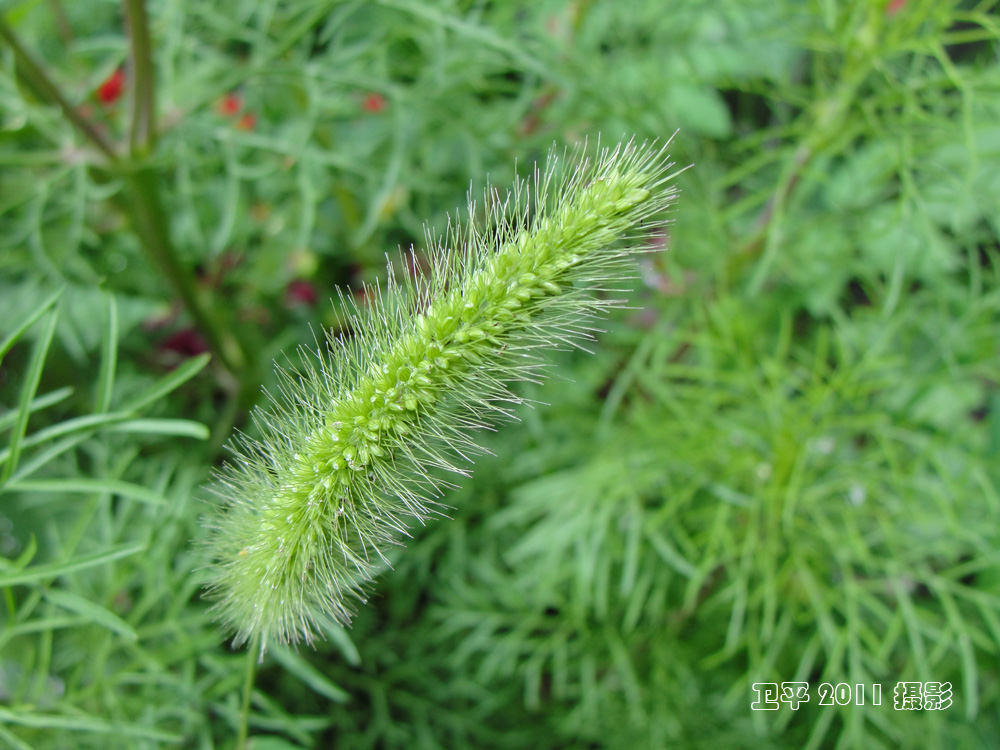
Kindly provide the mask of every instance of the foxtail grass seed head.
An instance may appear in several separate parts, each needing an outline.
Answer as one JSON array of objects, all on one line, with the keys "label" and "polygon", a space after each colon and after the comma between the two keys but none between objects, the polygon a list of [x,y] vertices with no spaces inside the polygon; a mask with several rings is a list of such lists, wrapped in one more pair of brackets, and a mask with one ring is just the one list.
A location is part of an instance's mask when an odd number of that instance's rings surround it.
[{"label": "foxtail grass seed head", "polygon": [[422,274],[391,276],[386,289],[368,289],[362,306],[341,295],[348,311],[344,335],[332,336],[314,352],[302,352],[301,362],[278,370],[280,391],[252,415],[261,438],[236,437],[230,445],[234,456],[218,474],[215,489],[222,500],[209,543],[213,560],[210,588],[216,617],[236,633],[236,644],[259,638],[262,650],[271,642],[311,641],[327,622],[347,624],[373,577],[386,566],[385,549],[400,542],[412,520],[422,523],[433,515],[449,485],[441,471],[464,475],[478,448],[473,433],[512,416],[511,408],[522,401],[510,388],[514,382],[541,379],[542,351],[591,339],[589,323],[617,301],[601,294],[629,275],[630,256],[648,249],[644,237],[654,236],[666,221],[663,214],[677,198],[666,143],[657,146],[632,142],[588,156],[585,149],[560,157],[554,152],[529,181],[518,181],[506,198],[487,190],[485,224],[475,225],[476,205],[470,204],[468,226],[453,225],[431,253],[431,268]]}]

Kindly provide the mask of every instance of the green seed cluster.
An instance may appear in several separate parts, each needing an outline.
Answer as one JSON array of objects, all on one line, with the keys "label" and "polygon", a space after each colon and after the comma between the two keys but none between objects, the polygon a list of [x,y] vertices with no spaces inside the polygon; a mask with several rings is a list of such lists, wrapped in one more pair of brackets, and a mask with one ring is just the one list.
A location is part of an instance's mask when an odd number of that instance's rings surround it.
[{"label": "green seed cluster", "polygon": [[367,308],[355,311],[353,340],[337,340],[296,378],[286,373],[284,398],[256,416],[265,438],[236,443],[236,458],[219,477],[226,508],[217,521],[212,543],[217,562],[213,584],[219,616],[236,629],[238,642],[253,636],[284,641],[309,640],[319,624],[331,618],[347,623],[352,613],[350,598],[362,598],[365,585],[386,562],[381,550],[406,534],[407,518],[425,521],[445,485],[438,470],[463,471],[455,464],[477,450],[469,432],[508,414],[502,404],[519,401],[507,385],[534,376],[540,363],[535,349],[587,337],[581,322],[598,315],[609,302],[592,295],[590,288],[620,277],[624,258],[638,249],[619,242],[639,223],[660,215],[673,199],[664,152],[631,144],[601,154],[594,162],[574,158],[557,189],[551,187],[560,169],[555,158],[535,179],[532,200],[524,183],[488,217],[488,236],[472,230],[462,242],[457,228],[437,256],[433,273],[420,286],[390,287],[388,300],[377,294]]}]

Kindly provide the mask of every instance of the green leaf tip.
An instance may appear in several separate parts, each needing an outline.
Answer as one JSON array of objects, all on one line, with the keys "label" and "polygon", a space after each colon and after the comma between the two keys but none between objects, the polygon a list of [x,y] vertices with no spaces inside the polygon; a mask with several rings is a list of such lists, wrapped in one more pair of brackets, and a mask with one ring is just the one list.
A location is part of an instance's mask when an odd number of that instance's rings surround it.
[{"label": "green leaf tip", "polygon": [[451,225],[443,241],[429,241],[431,268],[422,274],[390,274],[386,289],[368,289],[363,306],[341,296],[348,311],[344,336],[331,336],[313,352],[301,351],[301,361],[278,371],[280,391],[252,415],[261,438],[236,437],[230,445],[234,457],[219,471],[214,489],[222,500],[208,544],[213,560],[209,587],[216,617],[236,633],[235,642],[309,642],[332,620],[347,625],[373,577],[388,564],[384,552],[407,534],[408,524],[435,516],[448,483],[442,473],[464,474],[478,448],[474,432],[513,417],[511,407],[522,401],[510,388],[514,382],[541,380],[544,350],[591,339],[589,322],[618,301],[596,293],[629,276],[630,256],[648,250],[646,240],[665,226],[665,212],[677,198],[666,141],[659,144],[626,143],[588,155],[586,147],[569,154],[550,153],[546,165],[504,197],[488,189],[484,224]]}]

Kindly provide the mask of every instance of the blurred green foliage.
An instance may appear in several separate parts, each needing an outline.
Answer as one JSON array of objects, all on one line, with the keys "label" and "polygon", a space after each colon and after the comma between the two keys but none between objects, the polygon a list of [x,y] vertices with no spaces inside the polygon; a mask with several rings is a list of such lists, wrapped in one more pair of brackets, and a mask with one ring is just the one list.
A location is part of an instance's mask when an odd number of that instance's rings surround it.
[{"label": "blurred green foliage", "polygon": [[[1000,216],[1000,17],[992,0],[768,0],[543,0],[539,2],[272,0],[149,3],[159,137],[147,152],[121,148],[122,164],[111,167],[58,109],[42,101],[8,43],[0,46],[0,321],[3,484],[0,488],[0,743],[19,748],[231,748],[248,722],[251,748],[448,748],[992,748],[1000,744],[1000,475],[998,220]],[[383,274],[385,252],[423,242],[423,221],[440,229],[467,193],[527,171],[553,142],[669,137],[675,129],[683,195],[663,251],[641,262],[633,309],[610,320],[593,357],[569,352],[557,364],[567,379],[524,394],[543,403],[485,442],[495,452],[448,501],[452,518],[417,529],[350,632],[335,631],[314,651],[269,653],[243,706],[248,657],[221,644],[200,598],[199,499],[220,442],[269,376],[269,361],[335,320],[326,298]],[[118,3],[3,0],[0,13],[64,95],[109,142],[129,143],[135,76]],[[245,367],[200,369],[205,335],[142,244],[129,179],[150,174],[167,219],[161,228],[196,294],[248,355]],[[892,691],[900,680],[951,681],[955,704],[940,712],[893,710]],[[796,711],[751,712],[753,682],[809,681],[812,701]],[[820,684],[881,684],[882,706],[818,706]]]}]

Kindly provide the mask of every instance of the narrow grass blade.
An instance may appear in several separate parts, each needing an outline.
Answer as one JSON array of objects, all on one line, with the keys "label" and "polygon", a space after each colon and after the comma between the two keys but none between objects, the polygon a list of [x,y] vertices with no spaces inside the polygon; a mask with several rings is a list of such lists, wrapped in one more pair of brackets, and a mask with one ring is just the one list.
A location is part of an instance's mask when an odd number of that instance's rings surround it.
[{"label": "narrow grass blade", "polygon": [[196,375],[207,365],[211,358],[210,354],[203,354],[190,359],[160,380],[147,390],[121,407],[121,411],[132,412],[137,411],[165,396]]},{"label": "narrow grass blade", "polygon": [[44,714],[0,708],[0,726],[4,723],[48,730],[63,730],[101,733],[160,742],[177,743],[184,739],[178,735],[135,724],[108,721],[88,716],[72,716],[57,714]]},{"label": "narrow grass blade", "polygon": [[94,411],[96,413],[106,413],[110,407],[114,387],[117,359],[118,338],[119,334],[117,309],[115,300],[113,296],[108,297],[108,323],[103,341],[101,365]]},{"label": "narrow grass blade", "polygon": [[349,698],[349,694],[337,686],[301,657],[284,646],[274,647],[271,653],[282,666],[297,677],[305,684],[318,694],[338,703],[346,702]]},{"label": "narrow grass blade", "polygon": [[206,426],[201,423],[182,419],[133,419],[114,425],[108,429],[112,432],[139,433],[150,435],[174,436],[189,437],[202,440],[208,439],[210,432]]},{"label": "narrow grass blade", "polygon": [[[32,447],[63,436],[96,429],[128,420],[133,415],[129,413],[113,412],[105,415],[88,415],[67,420],[47,428],[38,431],[23,440],[22,448]],[[0,452],[0,462],[8,460],[11,450],[7,448]]]},{"label": "narrow grass blade", "polygon": [[58,314],[54,312],[49,315],[48,324],[34,349],[23,388],[9,445],[6,454],[6,460],[0,475],[0,485],[6,482],[17,465],[23,445],[23,441],[31,411],[31,404],[34,399],[41,377],[41,372],[44,365],[55,329]]},{"label": "narrow grass blade", "polygon": [[2,363],[3,358],[26,331],[51,308],[62,294],[62,288],[49,297],[45,302],[31,313],[26,320],[21,323],[17,328],[0,343],[0,363]]},{"label": "narrow grass blade", "polygon": [[108,629],[129,640],[134,641],[138,639],[136,632],[129,624],[105,608],[77,594],[67,591],[55,589],[44,592],[44,598],[51,603],[61,608],[85,617],[89,622]]},{"label": "narrow grass blade", "polygon": [[104,493],[132,499],[149,505],[165,505],[167,501],[162,495],[139,485],[119,480],[108,479],[73,478],[69,479],[47,479],[11,481],[6,488],[9,492],[46,493],[95,494]]},{"label": "narrow grass blade", "polygon": [[146,544],[128,544],[115,546],[101,552],[81,557],[67,562],[41,565],[15,572],[0,574],[0,588],[51,579],[110,562],[141,552],[146,548]]},{"label": "narrow grass blade", "polygon": [[[29,406],[29,413],[35,413],[58,403],[69,397],[75,390],[71,387],[64,387],[35,398]],[[17,420],[18,412],[13,410],[6,414],[0,417],[0,431],[8,429],[15,424]]]}]

